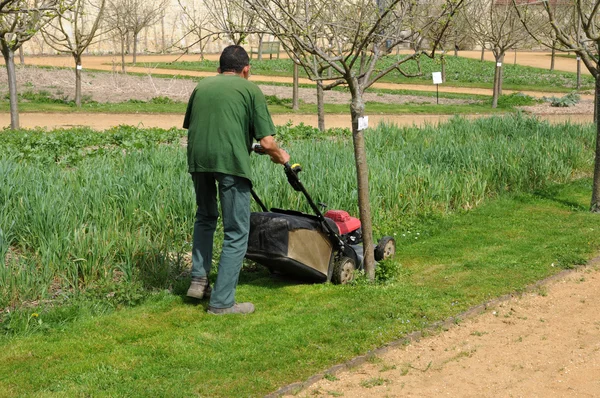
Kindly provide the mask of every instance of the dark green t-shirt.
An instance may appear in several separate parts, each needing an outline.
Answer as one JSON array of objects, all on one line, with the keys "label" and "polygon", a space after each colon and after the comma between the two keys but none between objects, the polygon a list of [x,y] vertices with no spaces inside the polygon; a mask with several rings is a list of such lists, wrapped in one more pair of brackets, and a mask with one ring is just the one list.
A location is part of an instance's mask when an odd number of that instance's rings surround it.
[{"label": "dark green t-shirt", "polygon": [[189,172],[218,172],[247,178],[251,178],[250,161],[250,149],[254,139],[259,140],[276,132],[263,94],[257,85],[237,75],[220,74],[201,80],[196,87],[189,100],[183,126],[188,129],[188,142],[187,151]]}]

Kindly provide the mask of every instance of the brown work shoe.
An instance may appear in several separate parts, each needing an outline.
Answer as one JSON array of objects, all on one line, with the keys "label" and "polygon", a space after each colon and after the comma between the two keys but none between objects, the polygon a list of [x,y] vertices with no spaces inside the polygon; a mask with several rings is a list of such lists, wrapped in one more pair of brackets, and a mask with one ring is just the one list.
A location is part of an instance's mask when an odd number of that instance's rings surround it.
[{"label": "brown work shoe", "polygon": [[207,310],[209,314],[217,315],[232,314],[246,314],[253,313],[255,309],[253,304],[249,302],[243,303],[235,303],[232,307],[226,308],[217,308],[209,306]]},{"label": "brown work shoe", "polygon": [[208,277],[192,277],[191,283],[189,288],[187,292],[187,296],[193,298],[200,299],[209,298],[212,290],[209,284]]}]

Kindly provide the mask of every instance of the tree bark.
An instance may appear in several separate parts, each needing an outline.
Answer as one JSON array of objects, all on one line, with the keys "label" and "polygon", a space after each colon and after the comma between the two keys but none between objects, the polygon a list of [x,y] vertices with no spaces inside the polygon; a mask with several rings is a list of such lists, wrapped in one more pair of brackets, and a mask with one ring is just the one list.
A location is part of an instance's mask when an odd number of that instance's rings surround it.
[{"label": "tree bark", "polygon": [[576,87],[578,91],[581,87],[581,58],[578,54],[577,56],[577,74]]},{"label": "tree bark", "polygon": [[362,232],[363,236],[364,260],[364,266],[365,272],[369,280],[373,281],[375,277],[375,269],[374,250],[369,193],[368,170],[364,132],[358,130],[358,119],[364,115],[365,105],[362,98],[362,94],[358,90],[352,91],[352,102],[350,107],[352,119],[352,131],[354,147],[357,178],[358,199]]},{"label": "tree bark", "polygon": [[[600,213],[600,123],[596,123],[596,137],[594,171],[592,196],[590,210],[595,213]],[[600,100],[600,75],[595,75],[595,120],[599,120],[598,115],[600,108],[598,101]]]},{"label": "tree bark", "polygon": [[14,61],[14,51],[7,47],[3,42],[2,47],[2,52],[5,62],[7,70],[9,91],[9,101],[11,121],[11,129],[15,130],[20,127],[19,122],[18,101],[17,92],[16,71]]},{"label": "tree bark", "polygon": [[200,53],[200,60],[203,61],[204,61],[204,47],[202,41],[202,30],[200,27],[198,33],[199,41],[198,41]]},{"label": "tree bark", "polygon": [[161,47],[162,45],[161,52],[164,54],[166,51],[165,29],[165,17],[163,14],[163,16],[161,19]]},{"label": "tree bark", "polygon": [[126,73],[125,58],[125,38],[122,34],[121,37],[121,71],[122,73]]},{"label": "tree bark", "polygon": [[485,51],[485,47],[483,46],[482,45],[481,52],[481,56],[480,61],[483,62],[484,60]]},{"label": "tree bark", "polygon": [[501,65],[499,73],[498,92],[498,97],[500,97],[503,93],[503,70],[505,54],[503,52],[500,58],[500,63]]},{"label": "tree bark", "polygon": [[147,52],[148,46],[148,27],[144,28],[144,46]]},{"label": "tree bark", "polygon": [[75,103],[78,108],[82,107],[81,106],[81,96],[82,98],[81,91],[81,73],[82,69],[81,60],[81,56],[75,53],[74,58],[76,66],[75,71]]},{"label": "tree bark", "polygon": [[554,42],[551,54],[551,60],[550,71],[554,71],[555,67],[555,62],[556,50],[554,47],[554,46],[556,43]]},{"label": "tree bark", "polygon": [[22,45],[20,48],[19,46],[19,51],[20,65],[24,65],[25,62],[24,57],[24,51]]},{"label": "tree bark", "polygon": [[294,110],[298,110],[299,108],[299,65],[295,62],[294,61],[293,70],[293,76],[292,109]]},{"label": "tree bark", "polygon": [[317,83],[317,100],[318,122],[318,127],[320,131],[325,131],[326,126],[325,125],[324,97],[323,82],[319,80]]},{"label": "tree bark", "polygon": [[258,49],[257,60],[262,60],[262,48],[263,38],[263,34],[259,34]]},{"label": "tree bark", "polygon": [[133,60],[132,62],[134,66],[135,66],[137,58],[137,51],[138,37],[138,33],[134,33],[133,36]]},{"label": "tree bark", "polygon": [[442,51],[440,59],[441,61],[441,68],[442,78],[442,82],[446,82],[446,67],[445,52]]},{"label": "tree bark", "polygon": [[500,57],[496,57],[496,64],[494,78],[493,91],[492,108],[497,108],[499,96],[500,78],[501,73],[502,69],[500,60],[502,59]]}]

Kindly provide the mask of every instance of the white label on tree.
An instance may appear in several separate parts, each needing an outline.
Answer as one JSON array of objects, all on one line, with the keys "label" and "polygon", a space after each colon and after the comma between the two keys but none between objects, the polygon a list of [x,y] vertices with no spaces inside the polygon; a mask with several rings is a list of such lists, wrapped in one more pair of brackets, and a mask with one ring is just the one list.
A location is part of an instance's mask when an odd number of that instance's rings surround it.
[{"label": "white label on tree", "polygon": [[82,70],[82,65],[76,65],[76,69],[78,70]]},{"label": "white label on tree", "polygon": [[364,130],[368,128],[368,116],[363,116],[358,119],[358,129],[359,131]]},{"label": "white label on tree", "polygon": [[577,61],[579,61],[581,60],[581,57],[577,56],[576,60],[577,58]]},{"label": "white label on tree", "polygon": [[501,67],[502,65],[501,61],[500,63],[499,61],[497,64],[497,67]]},{"label": "white label on tree", "polygon": [[442,73],[440,72],[433,72],[432,75],[433,80],[433,84],[442,84]]}]

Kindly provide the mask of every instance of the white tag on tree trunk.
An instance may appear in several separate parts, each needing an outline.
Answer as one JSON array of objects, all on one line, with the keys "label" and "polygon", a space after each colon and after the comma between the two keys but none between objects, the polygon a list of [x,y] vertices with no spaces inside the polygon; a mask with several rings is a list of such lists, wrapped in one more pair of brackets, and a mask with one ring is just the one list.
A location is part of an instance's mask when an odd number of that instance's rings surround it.
[{"label": "white tag on tree trunk", "polygon": [[577,56],[576,60],[579,61],[581,60],[581,57]]},{"label": "white tag on tree trunk", "polygon": [[76,68],[78,70],[82,70],[82,65],[77,65]]},{"label": "white tag on tree trunk", "polygon": [[497,67],[501,67],[502,65],[501,61],[500,63],[499,61],[497,64]]},{"label": "white tag on tree trunk", "polygon": [[368,128],[368,116],[363,116],[358,119],[358,129],[359,131],[364,130]]}]

